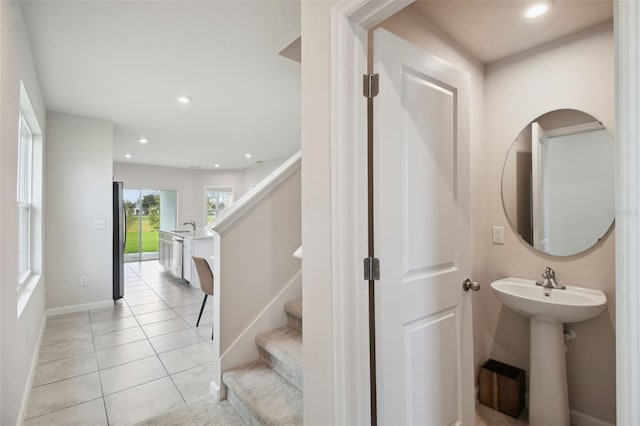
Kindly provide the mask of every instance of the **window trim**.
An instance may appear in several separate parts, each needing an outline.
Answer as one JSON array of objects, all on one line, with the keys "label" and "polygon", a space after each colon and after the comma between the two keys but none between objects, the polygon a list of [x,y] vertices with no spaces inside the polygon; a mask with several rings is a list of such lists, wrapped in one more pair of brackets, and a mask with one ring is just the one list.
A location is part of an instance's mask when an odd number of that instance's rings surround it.
[{"label": "window trim", "polygon": [[[204,218],[203,222],[205,228],[213,225],[208,222],[208,192],[222,192],[231,193],[232,198],[232,202],[225,209],[232,205],[235,201],[235,189],[233,185],[204,185],[203,197],[204,207]],[[218,211],[218,209],[215,210]]]},{"label": "window trim", "polygon": [[[19,209],[28,207],[28,248],[29,264],[26,270],[16,262],[15,281],[17,297],[16,309],[17,319],[21,317],[32,296],[43,281],[44,252],[44,134],[37,115],[23,81],[20,81],[20,92],[19,107],[15,114],[15,134],[18,151],[15,158],[16,164],[16,227],[18,223],[20,213]],[[21,178],[17,170],[21,162],[20,153],[21,136],[26,132],[20,128],[26,128],[30,134],[29,152],[26,154],[29,160],[30,170]],[[29,192],[20,191],[20,183],[25,181],[24,176],[28,176]],[[19,252],[19,237],[24,234],[17,230],[13,242],[15,249]],[[18,254],[17,261],[23,258]],[[44,115],[44,109],[38,111]]]},{"label": "window trim", "polygon": [[[34,132],[25,117],[24,111],[20,109],[19,114],[18,151],[17,201],[17,208],[19,224],[18,229],[18,283],[17,288],[19,291],[32,276],[33,240],[33,225],[32,221],[33,213],[33,204]],[[20,221],[24,213],[27,224],[26,235],[22,235],[23,230]],[[26,244],[26,259],[22,259],[24,248],[20,245],[24,241]],[[21,268],[24,264],[26,268]]]}]

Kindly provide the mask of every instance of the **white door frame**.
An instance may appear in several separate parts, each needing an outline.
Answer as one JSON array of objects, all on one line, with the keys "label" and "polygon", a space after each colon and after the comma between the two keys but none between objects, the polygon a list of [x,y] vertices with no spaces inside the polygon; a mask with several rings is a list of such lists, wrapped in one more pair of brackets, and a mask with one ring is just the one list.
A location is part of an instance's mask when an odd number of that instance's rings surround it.
[{"label": "white door frame", "polygon": [[362,75],[367,73],[367,31],[395,13],[413,2],[413,0],[391,1],[342,1],[336,4],[332,11],[332,85],[331,114],[332,241],[331,265],[332,271],[334,358],[334,417],[336,425],[365,425],[370,423],[368,296],[368,284],[364,279],[362,262],[367,255],[367,118],[366,102],[362,90]]},{"label": "white door frame", "polygon": [[[368,306],[367,285],[363,278],[362,261],[367,254],[366,117],[366,103],[362,95],[362,76],[367,70],[367,31],[415,0],[345,0],[337,3],[332,9],[331,48],[332,70],[331,129],[332,231],[331,265],[332,273],[334,358],[333,385],[334,389],[333,402],[335,424],[369,424]],[[616,188],[616,277],[617,423],[622,424],[640,424],[640,407],[635,404],[640,398],[640,264],[640,139],[640,90],[637,83],[640,79],[640,1],[614,1],[616,65],[617,180]]]},{"label": "white door frame", "polygon": [[640,2],[636,1],[619,0],[614,2],[615,63],[616,93],[616,141],[617,153],[616,176],[616,235],[616,343],[617,423],[623,425],[640,424],[640,362],[640,251],[640,86]]}]

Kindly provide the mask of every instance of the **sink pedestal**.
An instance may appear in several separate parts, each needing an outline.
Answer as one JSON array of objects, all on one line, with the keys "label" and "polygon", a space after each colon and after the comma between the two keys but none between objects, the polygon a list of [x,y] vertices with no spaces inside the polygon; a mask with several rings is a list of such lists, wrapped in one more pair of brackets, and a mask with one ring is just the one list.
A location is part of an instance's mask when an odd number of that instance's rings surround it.
[{"label": "sink pedestal", "polygon": [[570,426],[570,421],[566,371],[565,348],[563,329],[563,324],[559,322],[548,322],[531,318],[530,323],[530,348],[529,401],[529,425],[534,426]]}]

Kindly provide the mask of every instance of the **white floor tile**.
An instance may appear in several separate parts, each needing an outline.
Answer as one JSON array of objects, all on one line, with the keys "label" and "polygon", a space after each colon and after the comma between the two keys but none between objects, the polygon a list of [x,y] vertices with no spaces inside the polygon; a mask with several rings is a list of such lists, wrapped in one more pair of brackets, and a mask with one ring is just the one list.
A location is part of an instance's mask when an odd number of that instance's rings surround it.
[{"label": "white floor tile", "polygon": [[91,329],[88,323],[82,326],[76,327],[59,329],[49,330],[45,330],[42,340],[42,345],[47,345],[77,340],[84,338],[91,337]]},{"label": "white floor tile", "polygon": [[94,351],[94,347],[92,338],[81,339],[57,344],[47,345],[41,345],[38,361],[40,363],[51,361],[68,357],[92,352]]},{"label": "white floor tile", "polygon": [[160,359],[167,369],[170,374],[174,374],[197,366],[212,362],[213,360],[213,348],[208,342],[202,342],[197,344],[192,345],[159,354]]},{"label": "white floor tile", "polygon": [[102,395],[98,373],[94,372],[89,374],[38,387],[32,388],[30,400],[26,414],[26,418],[36,417],[54,411],[75,405],[101,397]]},{"label": "white floor tile", "polygon": [[131,307],[131,311],[132,311],[134,315],[139,315],[158,311],[171,308],[165,303],[163,302],[156,302],[158,303],[153,303],[135,306]]},{"label": "white floor tile", "polygon": [[151,303],[163,302],[162,301],[162,300],[159,296],[155,295],[148,295],[150,296],[134,297],[132,296],[126,299],[126,301],[130,307]]},{"label": "white floor tile", "polygon": [[191,328],[158,336],[149,339],[156,352],[160,353],[165,352],[198,343],[204,339],[195,331]]},{"label": "white floor tile", "polygon": [[89,315],[87,310],[81,315],[75,315],[66,317],[56,318],[47,318],[46,325],[46,330],[51,330],[77,327],[89,324]]},{"label": "white floor tile", "polygon": [[26,426],[83,426],[87,425],[96,426],[107,426],[107,422],[106,413],[103,398],[100,398],[87,402],[41,416],[26,420],[24,424]]},{"label": "white floor tile", "polygon": [[173,308],[183,306],[195,304],[195,303],[202,302],[202,300],[192,296],[181,296],[181,297],[169,299],[165,300],[165,301],[169,306]]},{"label": "white floor tile", "polygon": [[110,308],[112,309],[90,313],[90,318],[93,323],[113,320],[115,319],[129,317],[133,315],[130,309],[126,307],[119,307],[116,309]]},{"label": "white floor tile", "polygon": [[99,368],[103,369],[126,363],[148,357],[154,355],[155,352],[148,340],[141,340],[141,341],[125,344],[101,350],[96,352]]},{"label": "white floor tile", "polygon": [[189,328],[189,325],[185,321],[180,318],[169,320],[142,326],[145,333],[149,338],[185,329]]},{"label": "white floor tile", "polygon": [[95,336],[94,341],[96,350],[100,350],[124,344],[147,339],[141,327],[135,327],[129,329],[121,330],[116,332]]},{"label": "white floor tile", "polygon": [[137,315],[136,318],[141,325],[145,325],[159,322],[174,319],[179,318],[177,314],[171,309],[165,309],[167,310],[158,311],[145,314]]},{"label": "white floor tile", "polygon": [[210,386],[214,373],[213,363],[209,363],[172,375],[172,378],[187,403],[191,402],[210,393]]},{"label": "white floor tile", "polygon": [[95,353],[92,352],[87,354],[75,356],[38,364],[35,371],[33,383],[34,387],[43,385],[82,375],[97,371],[98,367]]},{"label": "white floor tile", "polygon": [[117,331],[123,330],[136,327],[139,325],[135,317],[131,316],[132,317],[119,318],[105,321],[95,322],[91,322],[91,327],[94,336],[111,333]]},{"label": "white floor tile", "polygon": [[140,289],[136,291],[132,292],[127,292],[125,288],[125,294],[124,298],[128,303],[129,299],[137,299],[150,296],[157,296],[156,292],[147,286],[147,288],[145,289]]},{"label": "white floor tile", "polygon": [[104,395],[108,395],[114,393],[146,383],[159,379],[163,377],[167,376],[167,372],[157,356],[150,357],[99,371]]},{"label": "white floor tile", "polygon": [[184,405],[184,400],[170,378],[167,377],[162,379],[135,387],[112,395],[105,396],[105,402],[107,410],[107,414],[111,425],[130,425],[139,421]]}]

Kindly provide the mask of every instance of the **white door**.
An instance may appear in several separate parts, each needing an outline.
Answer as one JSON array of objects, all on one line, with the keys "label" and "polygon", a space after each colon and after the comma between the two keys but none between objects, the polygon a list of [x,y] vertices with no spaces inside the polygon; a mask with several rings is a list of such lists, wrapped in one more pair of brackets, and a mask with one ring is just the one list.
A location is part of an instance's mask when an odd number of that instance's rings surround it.
[{"label": "white door", "polygon": [[535,248],[544,252],[549,252],[549,247],[548,228],[545,209],[545,191],[544,172],[548,148],[548,138],[545,131],[536,121],[531,124],[531,135],[532,141],[531,145],[532,153],[532,206],[533,240]]},{"label": "white door", "polygon": [[431,425],[474,424],[473,348],[471,322],[471,292],[463,292],[462,283],[470,275],[469,136],[469,75],[438,58],[381,29],[374,32],[374,72],[379,74],[379,93],[374,100],[374,211],[375,252],[380,261],[380,281],[376,283],[376,335],[378,420],[380,425]]}]

